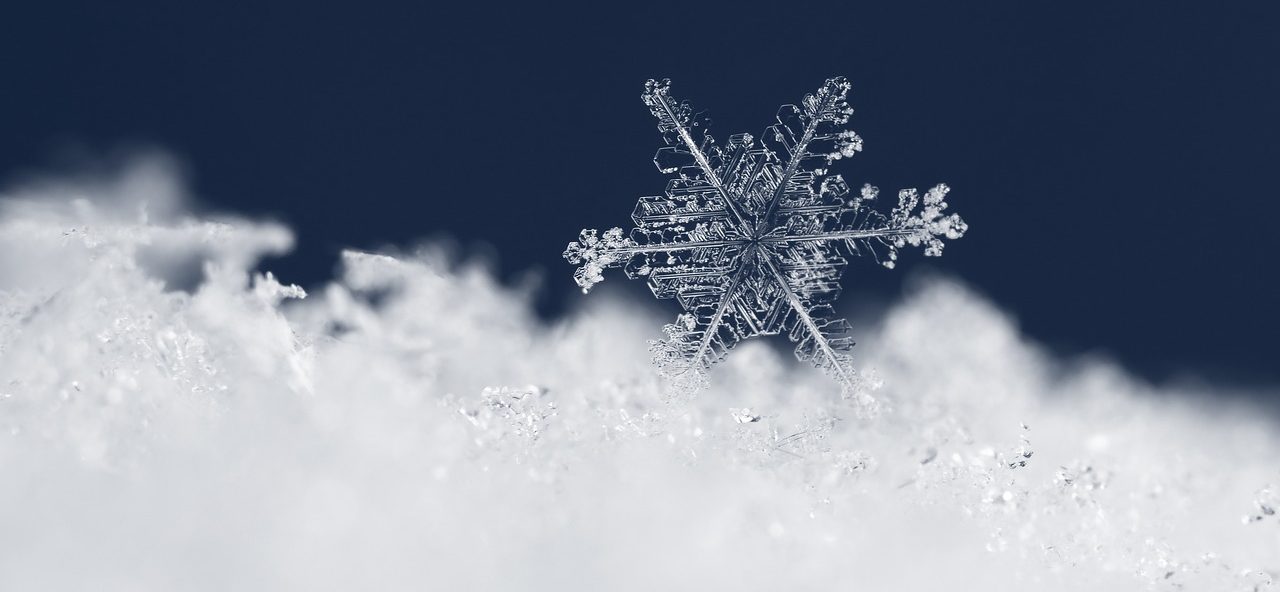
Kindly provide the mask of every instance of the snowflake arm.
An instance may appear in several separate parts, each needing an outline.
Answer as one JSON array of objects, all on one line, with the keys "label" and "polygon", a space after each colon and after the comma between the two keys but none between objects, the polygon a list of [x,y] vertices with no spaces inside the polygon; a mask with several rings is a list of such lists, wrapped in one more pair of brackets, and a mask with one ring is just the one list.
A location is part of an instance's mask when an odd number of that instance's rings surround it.
[{"label": "snowflake arm", "polygon": [[886,267],[894,268],[899,249],[906,246],[923,246],[925,256],[940,256],[945,245],[942,239],[959,239],[967,232],[968,225],[957,214],[943,215],[948,206],[944,199],[950,188],[944,183],[927,190],[922,203],[915,188],[899,191],[899,202],[889,217],[864,206],[863,202],[875,199],[879,191],[869,185],[865,186],[861,197],[845,204],[782,209],[779,214],[786,214],[788,224],[760,238],[763,243],[788,245],[810,242],[843,242],[850,252],[869,255]]},{"label": "snowflake arm", "polygon": [[789,280],[771,259],[765,258],[765,264],[785,297],[795,319],[788,334],[791,341],[798,344],[795,351],[798,360],[808,361],[837,379],[844,389],[851,390],[855,385],[852,371],[849,367],[849,357],[845,352],[855,344],[846,336],[850,326],[843,319],[833,320],[812,314],[811,310],[826,312],[830,310],[829,304],[811,308],[792,288]]},{"label": "snowflake arm", "polygon": [[665,375],[675,378],[686,378],[696,382],[741,339],[748,336],[732,323],[726,323],[726,317],[745,277],[752,268],[748,265],[740,265],[718,295],[687,294],[689,304],[685,307],[690,313],[680,315],[674,323],[663,328],[669,340],[656,342],[650,345],[658,367]]},{"label": "snowflake arm", "polygon": [[[708,150],[717,151],[713,138],[705,133],[706,119],[696,112],[685,102],[677,102],[669,96],[670,81],[665,79],[661,81],[648,80],[642,99],[658,121],[658,126],[669,146],[660,149],[655,156],[655,164],[664,172],[675,172],[683,168],[676,164],[691,157],[700,171],[701,177],[715,189],[722,203],[738,226],[746,225],[746,218],[724,187],[715,167],[711,163],[707,155]],[[695,141],[694,133],[700,133],[701,142]],[[703,130],[694,130],[700,126]]]},{"label": "snowflake arm", "polygon": [[[791,184],[803,161],[810,157],[810,146],[816,140],[829,140],[836,151],[822,156],[830,160],[844,158],[861,149],[861,139],[851,132],[844,132],[837,128],[847,122],[853,111],[844,98],[851,86],[842,76],[828,80],[815,94],[806,96],[801,102],[802,106],[786,105],[780,108],[776,118],[778,123],[768,128],[764,136],[765,140],[779,157],[786,156],[786,164],[763,216],[762,215],[756,232],[762,232],[766,230],[785,195],[802,189]],[[807,193],[807,186],[802,190]]]}]

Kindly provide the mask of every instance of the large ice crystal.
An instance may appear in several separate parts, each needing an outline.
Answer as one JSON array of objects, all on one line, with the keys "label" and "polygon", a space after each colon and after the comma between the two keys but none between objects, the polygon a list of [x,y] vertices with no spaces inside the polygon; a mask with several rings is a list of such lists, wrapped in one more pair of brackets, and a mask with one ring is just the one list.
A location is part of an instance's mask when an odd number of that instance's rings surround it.
[{"label": "large ice crystal", "polygon": [[586,228],[563,256],[578,267],[574,277],[585,293],[602,279],[603,269],[622,266],[629,278],[645,278],[657,298],[675,298],[686,311],[664,329],[668,339],[652,344],[655,361],[665,375],[697,381],[736,344],[750,337],[784,333],[796,344],[795,355],[834,376],[848,392],[856,385],[846,352],[853,346],[847,322],[834,316],[833,304],[840,292],[840,277],[851,256],[867,256],[892,269],[903,246],[924,247],[924,255],[940,256],[946,239],[960,238],[968,227],[957,214],[944,215],[948,187],[941,183],[920,196],[915,189],[900,190],[897,205],[886,215],[871,206],[879,191],[867,183],[855,196],[841,175],[828,173],[827,166],[862,150],[862,138],[844,127],[852,111],[845,99],[851,84],[835,77],[796,105],[783,105],[759,142],[749,134],[736,134],[720,145],[707,132],[707,118],[669,95],[669,81],[649,81],[641,98],[656,118],[666,145],[658,150],[653,161],[662,172],[674,175],[662,196],[641,197],[632,216],[636,226],[628,235],[616,227],[602,233]]}]

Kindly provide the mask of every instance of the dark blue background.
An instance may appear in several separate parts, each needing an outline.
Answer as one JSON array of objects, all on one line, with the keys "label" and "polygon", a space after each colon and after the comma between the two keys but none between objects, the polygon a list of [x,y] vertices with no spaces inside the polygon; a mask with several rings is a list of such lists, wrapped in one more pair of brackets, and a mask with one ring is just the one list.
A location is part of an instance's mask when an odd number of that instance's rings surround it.
[{"label": "dark blue background", "polygon": [[[1245,383],[1280,380],[1276,267],[1280,213],[1276,175],[1280,54],[1276,2],[1160,9],[1110,3],[940,3],[934,6],[887,1],[850,6],[777,3],[767,7],[651,5],[566,9],[469,3],[459,6],[293,3],[232,9],[194,8],[177,3],[7,3],[0,18],[0,174],[40,168],[69,143],[100,149],[142,142],[170,148],[193,166],[195,191],[215,208],[278,216],[299,230],[299,251],[269,265],[288,280],[310,283],[329,277],[339,247],[412,243],[423,236],[453,236],[466,245],[491,244],[507,278],[529,269],[546,271],[539,308],[553,315],[578,296],[559,252],[581,227],[624,225],[637,196],[659,192],[665,182],[649,161],[659,138],[638,96],[646,77],[672,77],[677,95],[711,111],[717,136],[763,129],[780,103],[793,102],[834,74],[854,82],[855,127],[867,140],[867,151],[839,169],[854,185],[869,181],[887,190],[946,181],[954,188],[951,201],[973,229],[940,260],[909,259],[904,268],[930,266],[965,279],[1017,314],[1029,334],[1065,352],[1106,350],[1154,380],[1187,373]],[[871,299],[894,295],[904,275],[865,266],[845,278]]]}]

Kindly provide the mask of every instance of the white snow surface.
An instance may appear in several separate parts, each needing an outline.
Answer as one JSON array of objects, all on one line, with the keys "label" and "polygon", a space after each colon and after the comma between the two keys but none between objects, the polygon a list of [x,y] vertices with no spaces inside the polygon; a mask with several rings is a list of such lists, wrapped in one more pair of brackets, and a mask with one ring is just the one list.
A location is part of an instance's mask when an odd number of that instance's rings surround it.
[{"label": "white snow surface", "polygon": [[860,334],[857,363],[878,382],[879,416],[860,419],[828,378],[755,341],[744,345],[711,374],[711,388],[695,397],[672,396],[651,368],[645,340],[656,337],[668,312],[606,292],[594,295],[563,320],[547,325],[532,314],[526,292],[501,286],[483,266],[458,262],[429,249],[408,256],[344,252],[336,279],[310,293],[251,271],[263,256],[289,250],[292,236],[283,225],[196,214],[171,163],[143,157],[113,173],[29,181],[5,190],[0,201],[0,590],[1144,590],[1262,590],[1280,575],[1280,521],[1274,484],[1280,483],[1280,431],[1271,413],[1213,386],[1151,386],[1105,360],[1059,360],[1021,336],[1009,316],[955,280],[927,279]]}]

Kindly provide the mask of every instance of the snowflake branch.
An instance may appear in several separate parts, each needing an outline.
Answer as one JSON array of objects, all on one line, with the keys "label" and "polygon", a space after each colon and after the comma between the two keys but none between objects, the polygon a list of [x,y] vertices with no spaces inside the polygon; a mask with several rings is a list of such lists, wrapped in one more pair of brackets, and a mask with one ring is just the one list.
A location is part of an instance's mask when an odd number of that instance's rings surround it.
[{"label": "snowflake branch", "polygon": [[705,241],[681,243],[656,244],[638,245],[621,247],[606,251],[610,253],[615,253],[628,256],[638,254],[664,253],[695,249],[714,248],[743,245],[746,241],[738,240],[718,240],[716,241]]},{"label": "snowflake branch", "polygon": [[833,240],[853,240],[871,238],[906,236],[919,233],[923,229],[917,228],[883,228],[881,229],[867,229],[840,231],[816,234],[762,237],[759,241],[775,244],[789,244],[797,242],[817,242]]},{"label": "snowflake branch", "polygon": [[841,78],[834,78],[827,81],[817,94],[814,109],[800,139],[791,151],[791,157],[781,176],[764,214],[759,220],[756,230],[757,235],[764,233],[767,225],[772,223],[773,217],[782,198],[786,191],[788,182],[795,173],[807,153],[809,144],[813,140],[819,125],[826,121],[838,121],[834,116],[847,115],[839,107],[850,85]]},{"label": "snowflake branch", "polygon": [[825,367],[834,373],[843,386],[850,388],[855,385],[855,381],[844,366],[843,360],[836,354],[800,299],[792,289],[785,277],[770,257],[760,257],[759,260],[763,262],[774,277],[792,309],[811,336],[820,351],[827,360],[827,365],[819,364],[819,367]]},{"label": "snowflake branch", "polygon": [[764,214],[760,219],[756,230],[757,234],[764,233],[766,225],[770,224],[777,207],[786,191],[788,181],[796,171],[816,130],[819,120],[814,117],[807,126],[801,139],[797,144],[798,151],[794,152],[780,178],[774,193]]},{"label": "snowflake branch", "polygon": [[721,300],[718,305],[715,313],[709,322],[705,330],[698,349],[690,361],[691,368],[695,364],[702,365],[701,361],[709,347],[728,308],[728,305],[746,273],[752,267],[744,261],[732,278]]},{"label": "snowflake branch", "polygon": [[[725,205],[727,211],[735,218],[736,224],[746,232],[752,228],[746,223],[746,218],[724,188],[721,180],[714,170],[706,156],[701,149],[694,141],[692,136],[670,103],[665,86],[655,86],[646,93],[645,98],[652,100],[669,121],[669,125],[675,130],[693,157],[711,185],[716,189]],[[661,114],[658,119],[663,119]]]},{"label": "snowflake branch", "polygon": [[602,273],[605,269],[624,265],[631,256],[728,247],[743,244],[741,240],[716,240],[638,245],[631,239],[624,236],[620,228],[611,228],[601,235],[595,229],[584,229],[580,235],[579,240],[569,243],[562,256],[571,263],[579,266],[574,275],[575,281],[585,293],[593,286],[603,280]]}]

